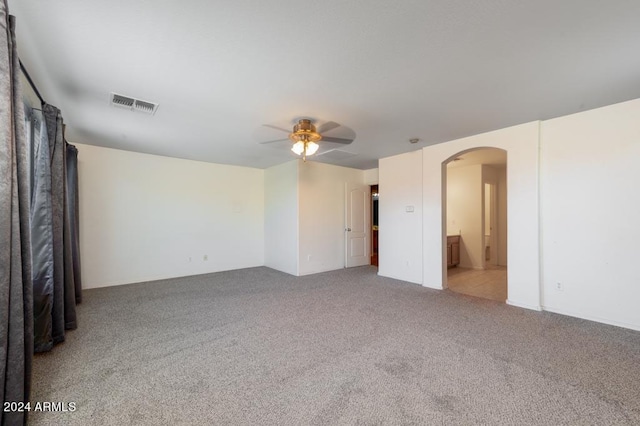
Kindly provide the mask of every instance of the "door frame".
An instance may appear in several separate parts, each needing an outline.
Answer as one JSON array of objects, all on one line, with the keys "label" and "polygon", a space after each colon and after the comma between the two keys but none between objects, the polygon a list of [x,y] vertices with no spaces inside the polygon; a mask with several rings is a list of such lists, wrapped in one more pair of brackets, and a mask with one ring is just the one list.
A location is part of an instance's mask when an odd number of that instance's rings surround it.
[{"label": "door frame", "polygon": [[379,242],[378,235],[378,225],[374,225],[374,210],[376,210],[374,207],[374,193],[379,195],[379,184],[375,184],[370,186],[371,220],[369,230],[370,228],[370,248],[371,260],[370,264],[377,267],[379,264],[379,253],[378,246]]},{"label": "door frame", "polygon": [[[483,219],[482,223],[483,227],[483,235],[486,236],[486,230],[485,226],[486,220],[484,216],[486,213],[486,185],[489,185],[490,189],[489,210],[489,219],[490,233],[489,237],[490,253],[490,258],[487,260],[483,252],[484,266],[486,270],[488,264],[496,266],[498,263],[498,234],[499,230],[497,220],[497,183],[495,182],[485,180],[483,183]],[[482,249],[486,251],[486,246]]]}]

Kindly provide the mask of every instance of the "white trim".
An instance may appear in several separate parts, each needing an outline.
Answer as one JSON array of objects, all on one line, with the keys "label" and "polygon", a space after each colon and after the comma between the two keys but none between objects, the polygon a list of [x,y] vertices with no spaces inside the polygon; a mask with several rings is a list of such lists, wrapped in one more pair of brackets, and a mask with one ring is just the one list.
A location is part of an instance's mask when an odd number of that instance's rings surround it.
[{"label": "white trim", "polygon": [[131,278],[124,280],[114,280],[92,284],[83,285],[82,290],[88,290],[100,288],[111,287],[136,284],[159,281],[169,280],[199,276],[240,270],[264,267],[288,274],[288,272],[283,271],[267,266],[263,264],[233,267],[230,269],[214,269],[210,271],[204,271],[189,273],[182,273],[167,275],[148,275]]},{"label": "white trim", "polygon": [[544,306],[543,305],[543,310],[557,314],[563,315],[585,320],[601,323],[609,325],[614,326],[625,328],[637,331],[640,331],[640,324],[633,324],[612,320],[611,320],[596,316],[582,313],[578,313],[573,311]]},{"label": "white trim", "polygon": [[538,311],[542,311],[543,310],[541,306],[537,305],[530,305],[512,301],[508,299],[507,298],[506,304],[516,307],[532,310]]},{"label": "white trim", "polygon": [[422,286],[426,288],[438,290],[445,290],[446,288],[442,287],[444,286],[438,287],[432,286],[425,284],[419,284]]},{"label": "white trim", "polygon": [[[381,275],[378,269],[377,275],[381,277],[394,279],[408,283],[415,284],[422,286],[424,285],[420,282],[410,281],[405,278],[402,278],[391,275]],[[432,288],[434,287],[430,287],[428,288]]]}]

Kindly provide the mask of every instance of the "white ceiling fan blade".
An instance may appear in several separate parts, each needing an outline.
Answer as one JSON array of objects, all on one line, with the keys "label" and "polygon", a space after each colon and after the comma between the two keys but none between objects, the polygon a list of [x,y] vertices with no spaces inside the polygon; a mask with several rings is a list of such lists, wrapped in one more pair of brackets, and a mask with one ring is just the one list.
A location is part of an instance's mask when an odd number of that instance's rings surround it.
[{"label": "white ceiling fan blade", "polygon": [[341,126],[337,123],[332,121],[330,121],[323,124],[319,127],[317,131],[321,134],[329,131]]},{"label": "white ceiling fan blade", "polygon": [[286,138],[284,139],[280,139],[268,141],[262,142],[259,143],[261,144],[268,144],[278,142],[290,141],[288,140],[290,139]]},{"label": "white ceiling fan blade", "polygon": [[322,150],[312,156],[315,157],[319,157],[326,154],[331,152],[337,150],[337,148],[330,148],[332,149]]},{"label": "white ceiling fan blade", "polygon": [[284,129],[279,127],[267,124],[263,124],[264,127],[268,127],[277,130],[282,131],[286,133],[290,133],[292,131]]},{"label": "white ceiling fan blade", "polygon": [[323,141],[336,143],[343,144],[350,144],[354,141],[352,139],[348,139],[340,138],[335,137],[323,136],[321,141],[320,143]]}]

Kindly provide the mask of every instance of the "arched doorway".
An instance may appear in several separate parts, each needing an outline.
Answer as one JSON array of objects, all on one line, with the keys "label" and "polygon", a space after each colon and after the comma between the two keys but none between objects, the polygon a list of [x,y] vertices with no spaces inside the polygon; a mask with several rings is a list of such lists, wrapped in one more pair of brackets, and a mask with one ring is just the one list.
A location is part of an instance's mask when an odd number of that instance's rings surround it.
[{"label": "arched doorway", "polygon": [[502,302],[506,302],[508,293],[507,272],[507,169],[507,151],[497,148],[475,148],[456,153],[443,162],[443,213],[446,233],[443,238],[446,256],[443,260],[446,272],[443,277],[443,286],[455,292]]},{"label": "arched doorway", "polygon": [[445,278],[447,271],[443,260],[446,256],[446,246],[442,243],[447,233],[443,206],[446,202],[444,185],[446,181],[446,168],[445,163],[464,152],[480,148],[494,147],[507,150],[508,232],[508,297],[507,304],[534,310],[542,310],[542,293],[540,281],[540,249],[539,150],[540,122],[532,122],[503,129],[425,147],[422,151],[422,226],[422,258],[423,286],[438,289],[446,287]]}]

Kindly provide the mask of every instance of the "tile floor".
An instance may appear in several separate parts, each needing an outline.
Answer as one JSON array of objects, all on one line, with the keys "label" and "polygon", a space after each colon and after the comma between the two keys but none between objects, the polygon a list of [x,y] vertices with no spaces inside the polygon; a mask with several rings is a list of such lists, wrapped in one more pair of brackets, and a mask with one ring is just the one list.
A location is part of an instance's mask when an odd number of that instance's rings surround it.
[{"label": "tile floor", "polygon": [[491,266],[484,270],[479,270],[457,267],[448,269],[448,286],[451,291],[468,295],[497,301],[502,302],[506,302],[507,296],[507,268],[502,266]]}]

